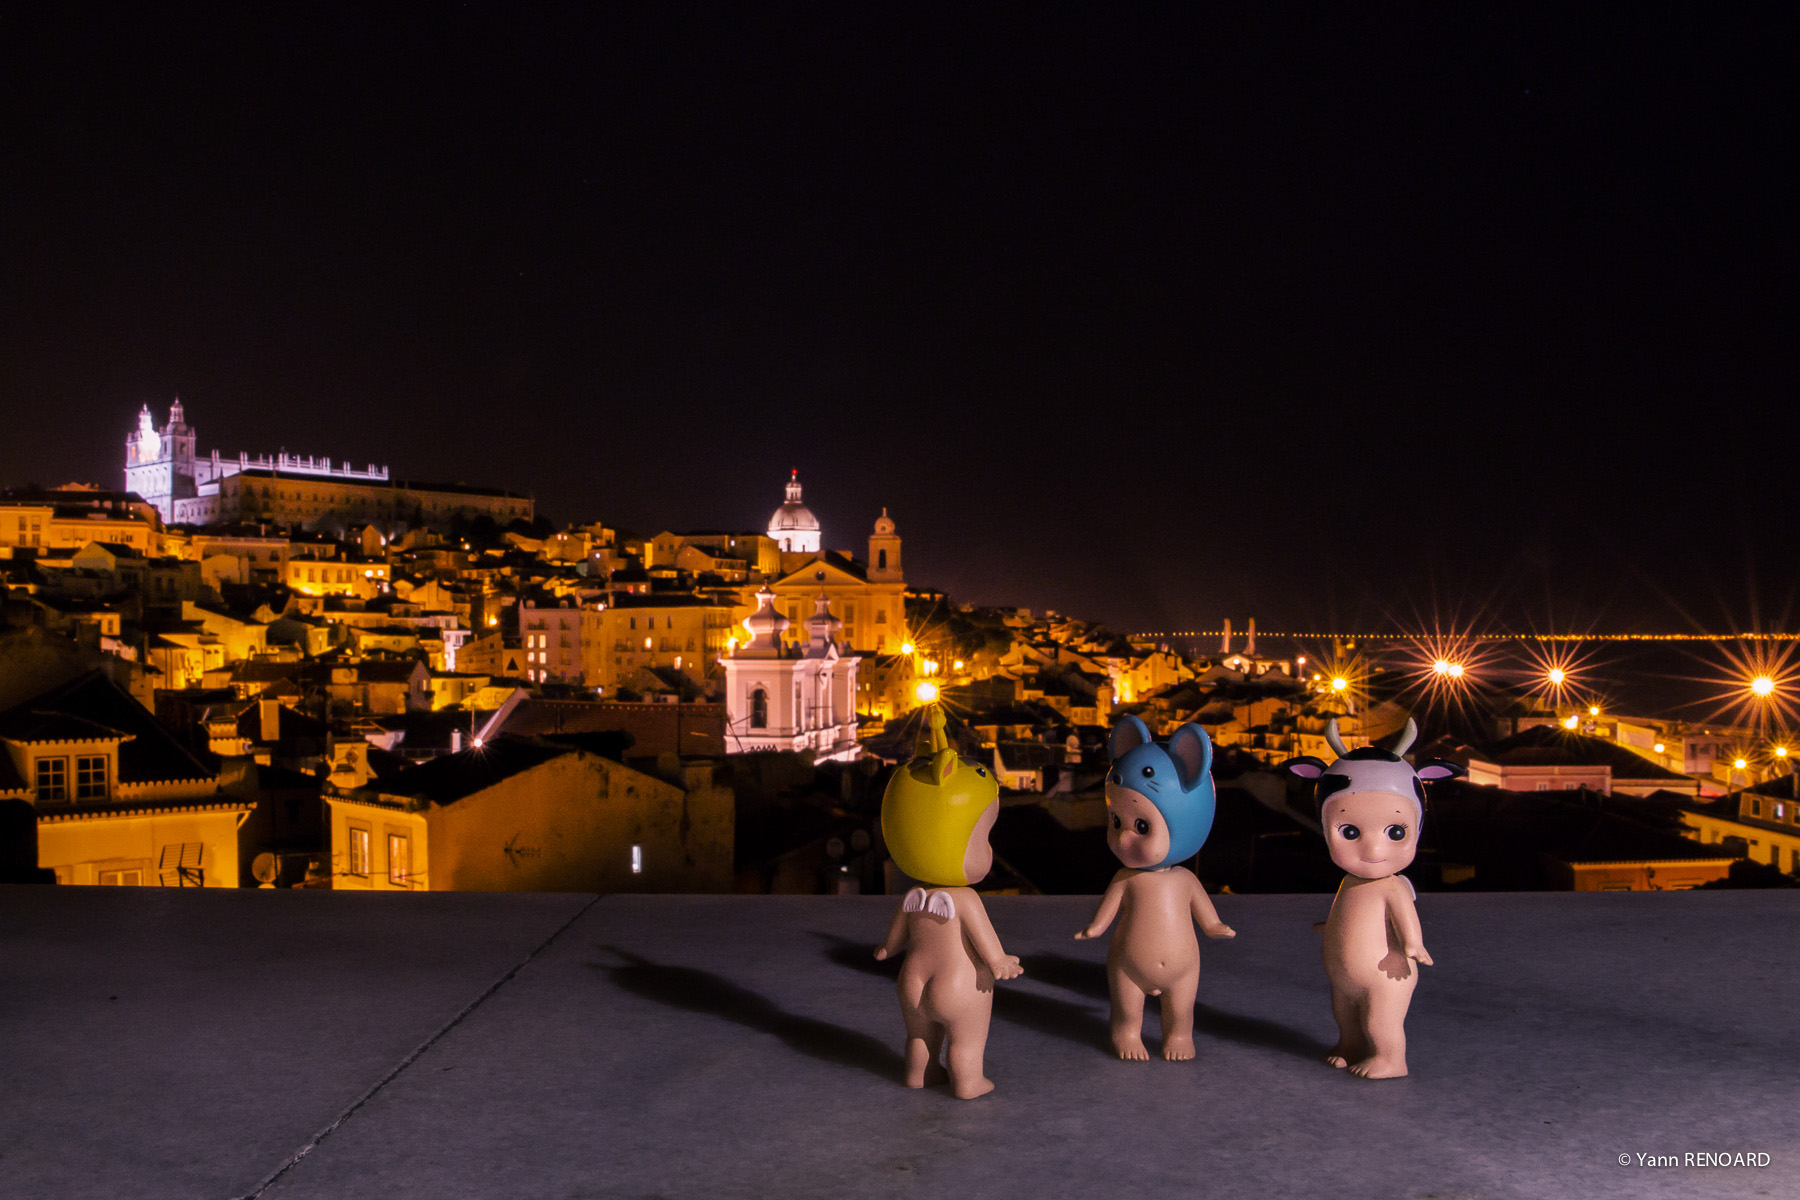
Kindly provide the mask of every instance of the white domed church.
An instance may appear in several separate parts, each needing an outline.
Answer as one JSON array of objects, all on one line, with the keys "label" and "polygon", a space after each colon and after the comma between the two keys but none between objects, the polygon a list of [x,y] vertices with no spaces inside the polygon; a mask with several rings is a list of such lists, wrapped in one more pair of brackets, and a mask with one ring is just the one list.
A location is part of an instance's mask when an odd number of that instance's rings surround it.
[{"label": "white domed church", "polygon": [[758,592],[759,609],[742,623],[751,639],[723,661],[728,724],[726,743],[727,753],[812,750],[818,760],[854,760],[858,755],[856,708],[858,658],[838,642],[843,623],[831,614],[825,594],[815,597],[813,615],[805,622],[806,640],[796,645],[785,636],[793,622],[775,608],[776,594],[766,589]]},{"label": "white domed church", "polygon": [[787,485],[785,502],[772,514],[767,533],[783,553],[818,553],[821,547],[821,527],[818,520],[802,501],[802,489],[796,469],[792,471],[790,480]]}]

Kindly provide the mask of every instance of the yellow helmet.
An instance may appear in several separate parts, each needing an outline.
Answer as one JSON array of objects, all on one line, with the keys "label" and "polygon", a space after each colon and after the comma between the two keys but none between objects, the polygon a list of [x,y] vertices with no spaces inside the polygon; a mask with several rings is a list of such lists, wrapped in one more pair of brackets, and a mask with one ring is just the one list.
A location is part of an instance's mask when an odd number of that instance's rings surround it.
[{"label": "yellow helmet", "polygon": [[934,886],[966,886],[979,880],[967,878],[965,868],[970,842],[984,813],[998,801],[998,783],[991,772],[979,764],[964,760],[948,745],[943,714],[934,704],[929,711],[929,731],[917,746],[914,758],[894,772],[884,793],[881,815],[883,835],[890,855],[905,875]]}]

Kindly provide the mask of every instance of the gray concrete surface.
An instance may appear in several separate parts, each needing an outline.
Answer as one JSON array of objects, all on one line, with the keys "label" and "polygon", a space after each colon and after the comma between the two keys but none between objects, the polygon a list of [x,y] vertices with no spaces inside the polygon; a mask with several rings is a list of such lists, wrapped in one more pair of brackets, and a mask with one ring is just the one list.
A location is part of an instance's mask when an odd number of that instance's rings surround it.
[{"label": "gray concrete surface", "polygon": [[[900,1025],[888,968],[867,957],[895,903],[883,898],[608,897],[593,905],[449,1029],[442,1028],[586,900],[581,897],[225,897],[152,893],[159,917],[115,899],[45,888],[21,908],[16,890],[0,896],[1,1005],[9,1048],[0,1081],[28,1116],[0,1133],[0,1188],[8,1195],[234,1196],[261,1188],[267,1197],[1097,1196],[1584,1197],[1800,1195],[1800,1021],[1790,1013],[1800,976],[1794,941],[1800,893],[1425,896],[1420,910],[1437,967],[1426,969],[1410,1022],[1412,1077],[1371,1084],[1319,1062],[1333,1031],[1312,922],[1324,914],[1323,897],[1219,897],[1238,940],[1205,944],[1196,1062],[1120,1064],[1105,1052],[1104,945],[1070,940],[1092,903],[1078,898],[992,898],[989,911],[1029,974],[1001,987],[987,1062],[999,1090],[973,1103],[898,1086]],[[1641,1168],[1634,1156],[1724,1150],[1768,1153],[1770,1167]],[[125,1023],[90,981],[133,978],[145,1012]],[[298,1160],[291,1157],[379,1082],[372,1095]],[[384,914],[344,900],[410,905]],[[179,1060],[183,1086],[156,1086]]]}]

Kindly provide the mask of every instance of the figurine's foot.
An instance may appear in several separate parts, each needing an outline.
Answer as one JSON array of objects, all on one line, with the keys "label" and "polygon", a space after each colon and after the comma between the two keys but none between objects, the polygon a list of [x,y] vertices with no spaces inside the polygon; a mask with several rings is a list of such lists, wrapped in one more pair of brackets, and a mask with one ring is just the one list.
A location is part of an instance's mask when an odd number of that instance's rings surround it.
[{"label": "figurine's foot", "polygon": [[1324,1061],[1333,1068],[1342,1069],[1346,1068],[1351,1060],[1361,1056],[1361,1050],[1357,1047],[1348,1045],[1341,1041],[1329,1050]]},{"label": "figurine's foot", "polygon": [[1149,1061],[1149,1054],[1140,1036],[1136,1034],[1115,1033],[1112,1037],[1112,1045],[1117,1055],[1121,1060],[1134,1061]]},{"label": "figurine's foot", "polygon": [[1195,1045],[1190,1035],[1165,1036],[1162,1049],[1162,1058],[1167,1061],[1186,1061],[1195,1058]]},{"label": "figurine's foot", "polygon": [[1350,1066],[1349,1070],[1351,1074],[1368,1079],[1377,1079],[1403,1077],[1409,1073],[1404,1058],[1393,1058],[1376,1055],[1362,1060]]},{"label": "figurine's foot", "polygon": [[958,1084],[953,1088],[953,1093],[957,1098],[966,1100],[977,1098],[994,1090],[995,1084],[984,1076],[968,1085]]},{"label": "figurine's foot", "polygon": [[1325,1058],[1325,1062],[1333,1068],[1342,1069],[1346,1068],[1348,1064],[1347,1059],[1341,1054],[1334,1053],[1329,1055]]}]

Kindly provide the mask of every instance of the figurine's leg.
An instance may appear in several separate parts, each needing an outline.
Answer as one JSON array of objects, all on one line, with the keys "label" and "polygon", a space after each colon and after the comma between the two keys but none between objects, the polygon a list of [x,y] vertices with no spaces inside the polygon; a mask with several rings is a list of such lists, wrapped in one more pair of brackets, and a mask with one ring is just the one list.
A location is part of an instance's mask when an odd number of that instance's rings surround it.
[{"label": "figurine's leg", "polygon": [[899,982],[899,1001],[907,1035],[905,1050],[905,1085],[911,1088],[919,1088],[944,1081],[947,1076],[937,1060],[944,1034],[942,1025],[931,1020],[922,1010],[925,981],[903,974]]},{"label": "figurine's leg", "polygon": [[1177,980],[1165,990],[1161,998],[1162,1039],[1162,1057],[1168,1061],[1192,1060],[1196,1055],[1193,1037],[1195,1006],[1198,983],[1198,969],[1192,973]]},{"label": "figurine's leg", "polygon": [[1332,987],[1332,1008],[1339,1032],[1337,1044],[1327,1053],[1326,1062],[1334,1068],[1345,1068],[1350,1062],[1359,1060],[1370,1052],[1363,1034],[1364,1016],[1357,997],[1334,983]]},{"label": "figurine's leg", "polygon": [[972,1099],[992,1091],[995,1085],[984,1075],[984,1052],[991,1019],[992,998],[990,993],[983,997],[984,1003],[970,1004],[954,1019],[946,1023],[948,1035],[948,1072],[954,1095],[961,1099]]},{"label": "figurine's leg", "polygon": [[1372,988],[1367,1001],[1366,1017],[1371,1053],[1350,1067],[1351,1073],[1369,1079],[1401,1077],[1407,1075],[1405,1021],[1413,989],[1413,980],[1406,983]]},{"label": "figurine's leg", "polygon": [[1114,1051],[1123,1060],[1148,1061],[1148,1052],[1142,1040],[1142,1024],[1146,997],[1144,991],[1128,978],[1122,968],[1109,965],[1108,975],[1111,994],[1111,1040]]},{"label": "figurine's leg", "polygon": [[907,1040],[905,1050],[905,1084],[912,1089],[944,1083],[949,1076],[938,1060],[944,1036],[943,1026],[931,1021],[916,1009],[903,1006],[903,1015],[907,1031]]}]

